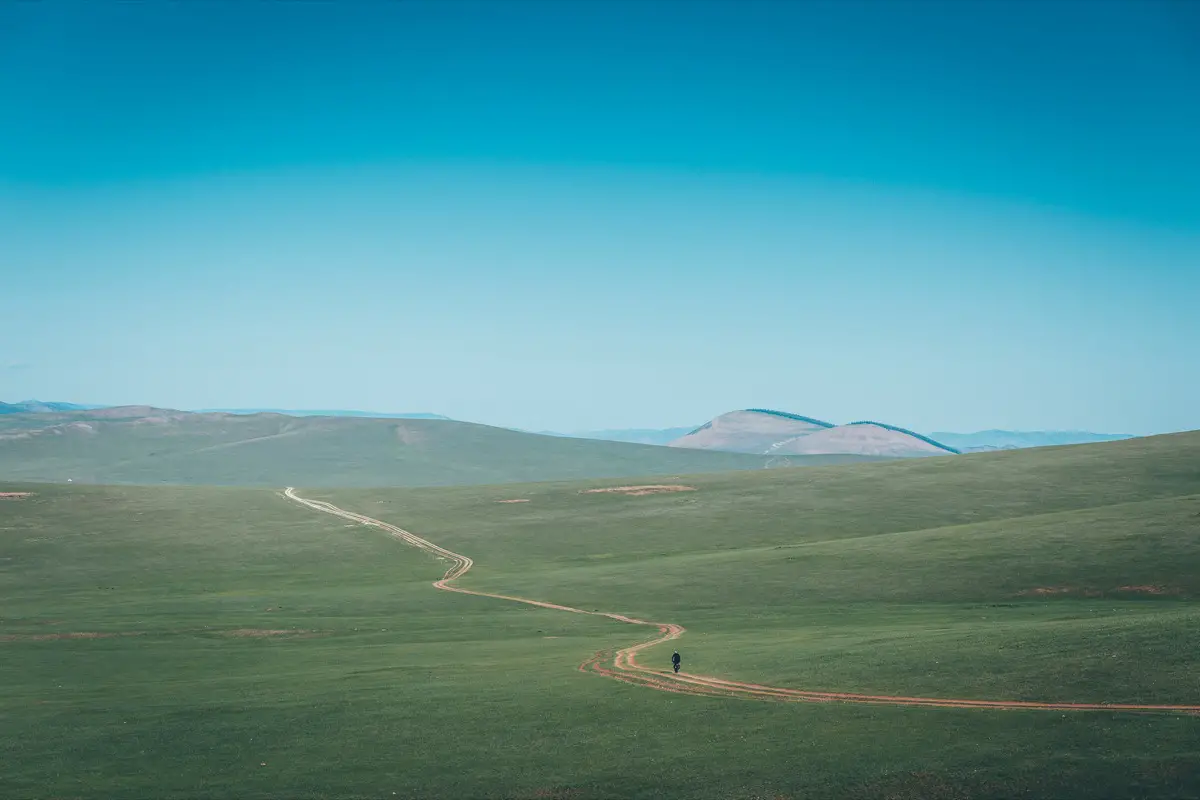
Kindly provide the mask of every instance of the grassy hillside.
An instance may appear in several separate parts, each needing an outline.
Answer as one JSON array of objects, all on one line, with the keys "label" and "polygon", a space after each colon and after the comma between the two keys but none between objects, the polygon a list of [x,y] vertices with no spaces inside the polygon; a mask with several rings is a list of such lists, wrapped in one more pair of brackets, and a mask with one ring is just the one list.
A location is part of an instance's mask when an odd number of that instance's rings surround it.
[{"label": "grassy hillside", "polygon": [[[766,458],[738,454],[698,452],[630,444],[544,436],[473,424],[449,421],[208,414],[139,409],[126,412],[110,409],[59,415],[6,415],[0,425],[0,479],[148,484],[382,486],[430,486],[764,468]],[[790,464],[831,463],[829,458],[791,457]]]},{"label": "grassy hillside", "polygon": [[[1199,716],[959,710],[788,704],[680,696],[619,684],[574,668],[594,652],[645,635],[616,622],[435,591],[429,584],[446,566],[375,531],[290,504],[271,491],[190,487],[120,488],[29,485],[26,500],[0,500],[0,576],[6,591],[0,630],[0,795],[27,797],[389,797],[715,797],[728,798],[1193,797],[1200,793]],[[801,688],[976,698],[1200,703],[1195,677],[1200,639],[1200,433],[1095,445],[846,467],[761,471],[671,479],[696,491],[644,496],[584,492],[616,481],[507,486],[301,492],[399,524],[476,559],[465,585],[684,624],[689,631],[678,643],[687,671]]]}]

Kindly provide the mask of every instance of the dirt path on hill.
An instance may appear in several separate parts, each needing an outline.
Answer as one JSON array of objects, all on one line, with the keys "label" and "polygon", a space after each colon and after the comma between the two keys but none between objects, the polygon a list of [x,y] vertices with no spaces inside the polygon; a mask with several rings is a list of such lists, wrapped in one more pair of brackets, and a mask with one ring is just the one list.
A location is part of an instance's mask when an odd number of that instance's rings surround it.
[{"label": "dirt path on hill", "polygon": [[1121,704],[987,700],[876,695],[781,688],[648,668],[637,663],[636,657],[643,650],[681,637],[687,629],[675,623],[657,623],[608,612],[590,611],[552,603],[507,595],[470,590],[455,586],[451,582],[467,573],[474,563],[469,557],[456,553],[391,524],[339,508],[329,503],[299,497],[291,486],[283,492],[287,498],[313,509],[365,525],[376,527],[407,543],[451,562],[443,577],[433,583],[436,588],[452,592],[519,603],[554,610],[603,617],[630,624],[657,628],[657,634],[632,646],[598,652],[578,667],[581,671],[594,673],[626,683],[682,694],[791,702],[835,702],[879,705],[1006,710],[1110,711],[1165,712],[1200,714],[1200,705]]}]

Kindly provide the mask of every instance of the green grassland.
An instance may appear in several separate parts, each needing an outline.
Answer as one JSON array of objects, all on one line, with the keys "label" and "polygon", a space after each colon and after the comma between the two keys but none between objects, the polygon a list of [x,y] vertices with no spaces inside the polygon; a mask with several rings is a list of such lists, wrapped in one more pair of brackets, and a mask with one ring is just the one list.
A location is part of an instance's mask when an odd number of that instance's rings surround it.
[{"label": "green grassland", "polygon": [[[1200,794],[1200,717],[1177,714],[965,710],[778,703],[671,695],[575,671],[589,654],[646,635],[621,623],[433,590],[445,565],[374,530],[308,510],[259,488],[29,486],[36,496],[0,504],[0,797],[698,797],[731,798],[1194,797]],[[696,491],[644,496],[581,493],[616,481],[412,489],[308,489],[300,493],[398,524],[476,560],[463,585],[684,624],[689,631],[678,643],[687,671],[799,688],[971,698],[1200,704],[1200,434],[1187,434],[1104,444],[878,464],[690,476],[676,480]],[[110,633],[106,638],[65,638],[71,632]],[[641,660],[665,662],[670,646]]]},{"label": "green grassland", "polygon": [[123,419],[98,416],[116,411],[56,414],[17,414],[0,416],[0,479],[107,484],[178,484],[266,486],[315,484],[329,486],[433,486],[758,469],[770,464],[815,465],[877,460],[858,456],[791,456],[786,459],[547,436],[455,421],[329,417],[290,417],[274,414],[241,415],[156,412]]}]

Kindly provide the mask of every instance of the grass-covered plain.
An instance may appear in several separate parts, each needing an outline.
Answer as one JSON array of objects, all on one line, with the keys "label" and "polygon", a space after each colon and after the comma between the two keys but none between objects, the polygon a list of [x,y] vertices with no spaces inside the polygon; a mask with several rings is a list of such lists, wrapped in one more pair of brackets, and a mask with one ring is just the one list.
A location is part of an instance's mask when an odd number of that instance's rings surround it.
[{"label": "grass-covered plain", "polygon": [[[34,497],[0,502],[0,764],[0,795],[24,797],[405,797],[1190,797],[1200,794],[1200,717],[1180,715],[990,711],[791,704],[677,696],[620,684],[574,670],[590,653],[646,634],[620,623],[435,591],[429,584],[445,566],[375,530],[310,511],[263,490],[28,486]],[[643,496],[580,493],[605,482],[411,490],[301,490],[302,494],[396,523],[476,560],[464,585],[685,624],[689,631],[679,645],[688,671],[799,688],[1005,699],[1200,703],[1200,437],[1195,434],[1068,448],[860,466],[696,476],[679,480],[697,491]],[[121,634],[105,638],[64,638],[73,632]]]}]

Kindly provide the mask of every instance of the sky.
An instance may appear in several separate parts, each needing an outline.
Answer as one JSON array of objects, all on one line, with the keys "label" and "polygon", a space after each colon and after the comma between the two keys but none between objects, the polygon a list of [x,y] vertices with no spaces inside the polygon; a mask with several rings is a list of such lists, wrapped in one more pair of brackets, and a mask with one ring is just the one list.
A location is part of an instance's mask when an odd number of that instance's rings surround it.
[{"label": "sky", "polygon": [[1200,428],[1200,4],[1193,0],[935,1],[611,0],[125,3],[25,0],[0,4],[0,398],[176,407],[341,408],[423,412],[536,431],[685,426],[740,407],[773,408],[839,422],[873,418],[921,431],[1080,429],[1141,434]]}]

